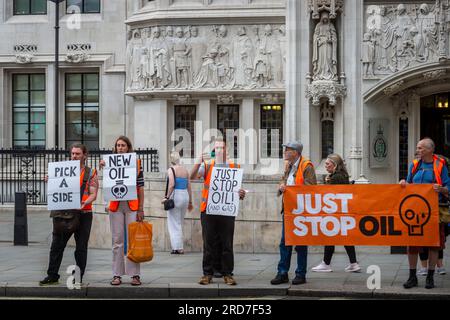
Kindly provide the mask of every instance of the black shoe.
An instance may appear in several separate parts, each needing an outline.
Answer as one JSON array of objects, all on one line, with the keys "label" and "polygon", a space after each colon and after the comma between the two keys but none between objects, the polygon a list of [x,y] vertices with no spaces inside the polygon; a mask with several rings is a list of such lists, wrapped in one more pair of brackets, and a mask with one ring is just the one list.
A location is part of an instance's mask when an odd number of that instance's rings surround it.
[{"label": "black shoe", "polygon": [[305,284],[306,282],[306,278],[303,276],[297,276],[292,280],[292,284],[295,285]]},{"label": "black shoe", "polygon": [[278,285],[284,283],[288,283],[289,281],[289,279],[288,274],[277,274],[275,278],[271,280],[271,284],[274,285]]},{"label": "black shoe", "polygon": [[434,277],[428,277],[427,275],[425,288],[427,289],[431,289],[435,287],[434,282]]},{"label": "black shoe", "polygon": [[405,289],[409,289],[413,287],[417,287],[418,285],[418,280],[416,276],[412,277],[409,277],[407,281],[403,284],[403,286]]},{"label": "black shoe", "polygon": [[38,285],[42,286],[51,285],[55,285],[59,284],[59,280],[58,279],[50,278],[52,277],[47,277],[38,283],[40,284]]}]

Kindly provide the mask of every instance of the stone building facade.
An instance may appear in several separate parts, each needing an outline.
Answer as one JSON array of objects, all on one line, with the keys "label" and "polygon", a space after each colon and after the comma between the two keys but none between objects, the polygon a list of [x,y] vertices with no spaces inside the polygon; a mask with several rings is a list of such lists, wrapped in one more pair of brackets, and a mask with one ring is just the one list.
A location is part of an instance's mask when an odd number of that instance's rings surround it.
[{"label": "stone building facade", "polygon": [[[414,155],[416,141],[427,135],[436,140],[437,152],[450,156],[450,113],[448,106],[450,87],[450,0],[414,1],[348,0],[98,0],[98,8],[81,14],[81,28],[69,28],[73,16],[65,3],[61,4],[60,133],[63,145],[80,138],[93,147],[110,147],[119,134],[129,135],[137,147],[153,147],[159,151],[161,173],[168,167],[168,155],[173,148],[182,150],[184,158],[196,157],[206,150],[219,131],[238,130],[236,135],[227,138],[234,149],[230,152],[243,163],[246,174],[245,182],[252,191],[237,224],[237,243],[242,243],[241,251],[275,251],[278,239],[280,217],[277,212],[280,204],[274,190],[281,167],[281,141],[300,140],[304,145],[304,153],[311,158],[319,173],[324,173],[323,160],[331,151],[343,155],[353,180],[363,175],[373,183],[395,183],[406,175],[407,165]],[[0,72],[0,124],[0,147],[31,147],[35,145],[53,146],[55,134],[53,44],[54,5],[50,1],[44,14],[17,14],[13,1],[1,0],[0,5]],[[158,201],[163,189],[163,175],[151,174],[147,176],[150,197],[146,206],[161,230],[165,229],[165,218]],[[190,214],[186,223],[192,249],[198,249],[200,227],[197,214]],[[36,110],[39,120],[15,123],[22,107],[27,107],[30,114]],[[160,249],[168,246],[165,234],[160,232],[157,236]],[[38,137],[23,137],[32,124],[36,127]],[[100,228],[108,229],[105,215]],[[103,212],[103,204],[96,211]]]}]

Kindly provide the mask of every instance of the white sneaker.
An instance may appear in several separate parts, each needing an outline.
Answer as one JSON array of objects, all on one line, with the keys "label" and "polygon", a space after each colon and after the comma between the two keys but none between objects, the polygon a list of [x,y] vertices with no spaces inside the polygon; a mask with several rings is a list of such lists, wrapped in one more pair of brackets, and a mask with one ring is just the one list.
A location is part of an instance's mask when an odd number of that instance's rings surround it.
[{"label": "white sneaker", "polygon": [[359,263],[352,263],[345,268],[345,272],[360,272],[361,268],[358,264]]},{"label": "white sneaker", "polygon": [[437,268],[436,272],[440,274],[441,275],[445,275],[446,273],[446,271],[444,267],[440,267],[442,268]]},{"label": "white sneaker", "polygon": [[330,265],[324,264],[326,263],[322,261],[320,264],[315,267],[312,268],[312,271],[315,272],[332,272]]},{"label": "white sneaker", "polygon": [[422,268],[417,271],[417,275],[425,276],[429,273],[428,272],[427,268]]}]

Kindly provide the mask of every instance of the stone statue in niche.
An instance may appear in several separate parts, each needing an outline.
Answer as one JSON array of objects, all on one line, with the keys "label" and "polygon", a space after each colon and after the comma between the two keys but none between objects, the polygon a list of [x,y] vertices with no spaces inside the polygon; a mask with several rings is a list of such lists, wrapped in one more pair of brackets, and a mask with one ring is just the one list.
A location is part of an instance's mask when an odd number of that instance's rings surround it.
[{"label": "stone statue in niche", "polygon": [[329,19],[329,14],[325,10],[321,14],[321,18],[315,29],[313,40],[313,80],[331,80],[338,81],[337,68],[337,33],[335,28]]},{"label": "stone statue in niche", "polygon": [[141,60],[143,47],[142,46],[141,35],[139,30],[134,30],[132,34],[132,39],[129,43],[127,50],[127,61],[129,73],[129,88],[132,90],[140,89],[139,86],[139,78],[141,74]]},{"label": "stone statue in niche", "polygon": [[363,72],[364,76],[367,77],[374,77],[375,52],[375,46],[371,38],[371,34],[369,33],[365,33],[364,36],[362,52]]},{"label": "stone statue in niche", "polygon": [[233,54],[235,61],[234,60],[235,72],[235,87],[240,89],[249,88],[254,88],[255,86],[253,79],[253,64],[255,53],[253,44],[250,38],[247,34],[246,26],[240,26],[237,31],[237,36],[234,41],[234,54]]},{"label": "stone statue in niche", "polygon": [[195,27],[190,27],[190,37],[188,43],[191,49],[191,58],[192,64],[191,73],[192,79],[196,79],[195,78],[201,67],[202,63],[201,57],[205,55],[207,48],[207,44],[206,46],[207,41],[204,37],[200,37],[198,27],[194,26]]},{"label": "stone statue in niche", "polygon": [[149,62],[148,66],[148,75],[151,87],[156,88],[164,88],[168,86],[172,81],[172,77],[170,71],[170,65],[169,50],[167,45],[165,41],[161,36],[161,29],[158,27],[154,27],[152,32],[153,38],[148,48],[148,58]]},{"label": "stone statue in niche", "polygon": [[190,84],[189,80],[191,71],[190,54],[191,50],[185,37],[183,29],[179,26],[176,30],[176,37],[174,41],[173,54],[175,64],[176,84],[176,88],[189,88]]}]

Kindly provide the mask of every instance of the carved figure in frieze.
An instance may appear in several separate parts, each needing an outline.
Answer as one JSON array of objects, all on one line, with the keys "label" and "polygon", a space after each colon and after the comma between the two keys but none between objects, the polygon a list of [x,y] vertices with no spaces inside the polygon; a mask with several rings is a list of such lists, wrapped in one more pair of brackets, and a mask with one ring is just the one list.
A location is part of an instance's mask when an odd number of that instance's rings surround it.
[{"label": "carved figure in frieze", "polygon": [[132,90],[138,89],[139,85],[139,78],[141,74],[141,60],[143,47],[142,46],[141,35],[139,30],[134,30],[133,33],[132,39],[129,43],[127,49],[127,61],[129,73],[129,78],[128,80],[129,84],[128,88]]},{"label": "carved figure in frieze", "polygon": [[196,79],[195,78],[201,67],[202,63],[202,57],[206,54],[207,46],[207,40],[199,35],[198,27],[194,26],[190,28],[190,37],[188,43],[191,49],[192,62],[192,66],[191,71],[192,79]]},{"label": "carved figure in frieze", "polygon": [[218,55],[219,53],[216,47],[212,46],[208,51],[206,55],[201,58],[203,62],[200,70],[197,74],[194,80],[194,88],[215,88],[219,86],[219,69],[224,68],[218,61]]},{"label": "carved figure in frieze", "polygon": [[234,85],[234,75],[235,69],[233,66],[232,49],[231,40],[228,36],[228,31],[226,25],[222,25],[218,28],[213,26],[213,30],[216,34],[216,38],[213,45],[218,52],[218,66],[219,86],[223,88],[227,88],[231,89]]},{"label": "carved figure in frieze", "polygon": [[158,27],[154,27],[152,32],[153,38],[148,49],[149,61],[149,70],[148,72],[150,81],[150,85],[154,88],[163,88],[168,86],[172,82],[172,77],[170,71],[170,67],[169,50],[167,45],[165,41],[161,36],[161,29]]},{"label": "carved figure in frieze", "polygon": [[405,49],[407,49],[411,46],[410,42],[411,30],[415,25],[413,20],[408,14],[406,6],[403,4],[399,4],[397,7],[397,17],[395,27],[395,33],[396,41],[395,45],[396,51],[396,64],[397,70],[401,70],[408,66],[410,61],[407,59],[407,55],[405,55]]},{"label": "carved figure in frieze", "polygon": [[237,31],[237,36],[234,41],[234,54],[235,78],[235,84],[236,88],[251,88],[255,87],[253,79],[253,64],[255,53],[253,44],[250,38],[247,34],[246,26],[240,26]]},{"label": "carved figure in frieze", "polygon": [[264,35],[260,37],[257,29],[257,42],[255,59],[254,64],[254,79],[259,87],[265,87],[272,86],[276,82],[282,82],[276,76],[281,65],[281,58],[279,44],[277,40],[272,33],[272,28],[269,24],[264,27]]},{"label": "carved figure in frieze", "polygon": [[176,87],[179,88],[183,87],[187,89],[190,85],[190,82],[189,82],[191,66],[190,57],[191,50],[188,43],[186,38],[184,36],[184,30],[179,26],[176,30],[176,38],[174,39],[173,56],[175,64],[176,83]]},{"label": "carved figure in frieze", "polygon": [[430,8],[428,4],[425,3],[420,5],[419,10],[417,24],[418,31],[423,41],[421,44],[423,53],[423,62],[428,60],[430,50],[434,54],[436,54],[438,49],[438,44],[439,40],[438,29],[435,14],[431,12]]}]

